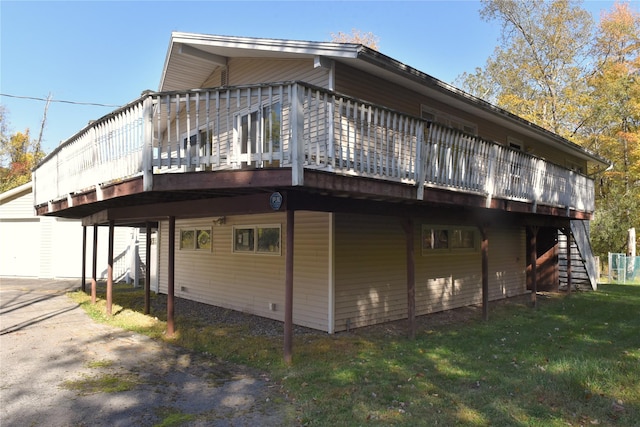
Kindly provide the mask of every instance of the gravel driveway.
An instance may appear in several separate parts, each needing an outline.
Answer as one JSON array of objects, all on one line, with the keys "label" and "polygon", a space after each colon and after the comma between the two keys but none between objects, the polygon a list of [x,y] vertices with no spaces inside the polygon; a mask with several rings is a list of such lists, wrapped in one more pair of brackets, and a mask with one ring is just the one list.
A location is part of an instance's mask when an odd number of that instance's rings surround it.
[{"label": "gravel driveway", "polygon": [[[277,426],[286,424],[285,412],[287,405],[268,378],[244,368],[213,361],[140,335],[93,322],[77,305],[64,295],[66,291],[79,287],[79,281],[62,281],[0,278],[0,426],[151,426],[178,419],[185,422],[170,425],[205,426]],[[126,385],[122,391],[106,392],[105,387],[110,381],[117,385]],[[99,384],[96,391],[91,389],[93,379]],[[72,384],[82,384],[81,389],[69,389]]]}]

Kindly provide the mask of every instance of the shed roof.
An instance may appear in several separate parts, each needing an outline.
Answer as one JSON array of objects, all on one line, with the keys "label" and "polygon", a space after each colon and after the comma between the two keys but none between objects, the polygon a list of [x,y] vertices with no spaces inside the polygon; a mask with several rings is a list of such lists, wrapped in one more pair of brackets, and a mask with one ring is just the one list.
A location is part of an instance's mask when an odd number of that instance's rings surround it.
[{"label": "shed roof", "polygon": [[26,183],[12,189],[6,191],[0,194],[0,203],[7,203],[12,200],[16,198],[32,192],[32,180]]}]

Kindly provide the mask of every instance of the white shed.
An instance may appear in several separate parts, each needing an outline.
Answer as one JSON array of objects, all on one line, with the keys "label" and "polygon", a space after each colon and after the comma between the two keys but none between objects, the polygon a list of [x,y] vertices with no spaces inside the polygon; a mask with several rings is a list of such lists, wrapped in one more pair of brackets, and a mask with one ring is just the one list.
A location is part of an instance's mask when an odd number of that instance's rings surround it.
[{"label": "white shed", "polygon": [[[0,276],[51,278],[79,278],[82,274],[82,243],[83,233],[81,221],[61,218],[35,215],[32,186],[31,182],[0,194]],[[114,243],[114,279],[126,280],[128,276],[133,278],[133,269],[137,268],[142,269],[141,265],[145,258],[144,229],[128,227],[119,227],[115,230]],[[107,249],[108,229],[102,226],[98,231],[98,247],[97,278],[106,278],[107,270]],[[93,228],[87,227],[87,265],[86,278],[91,277],[93,244]]]}]

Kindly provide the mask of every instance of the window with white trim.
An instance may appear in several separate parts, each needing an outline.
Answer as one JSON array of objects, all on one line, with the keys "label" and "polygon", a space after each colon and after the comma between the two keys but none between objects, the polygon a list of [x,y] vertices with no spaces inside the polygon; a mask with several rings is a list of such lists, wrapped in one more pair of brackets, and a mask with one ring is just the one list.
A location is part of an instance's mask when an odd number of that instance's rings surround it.
[{"label": "window with white trim", "polygon": [[457,227],[430,225],[422,225],[422,255],[438,253],[444,253],[460,251],[473,251],[477,250],[478,240],[477,231],[472,227]]},{"label": "window with white trim", "polygon": [[208,140],[207,139],[207,132],[206,128],[202,128],[197,131],[192,131],[188,139],[185,133],[183,139],[183,149],[186,150],[190,147],[193,151],[194,150],[199,147],[199,148],[203,149],[203,153],[208,141],[210,147],[211,145],[212,136],[210,132]]},{"label": "window with white trim", "polygon": [[196,228],[192,229],[180,229],[180,244],[179,246],[180,250],[199,250],[210,251],[212,246],[211,241],[212,232],[211,228]]},{"label": "window with white trim", "polygon": [[247,253],[281,255],[281,224],[275,225],[237,226],[233,226],[233,252],[240,253]]},{"label": "window with white trim", "polygon": [[[265,103],[250,110],[246,110],[236,115],[234,122],[234,130],[239,149],[240,156],[246,158],[257,152],[266,153],[278,153],[280,150],[281,139],[282,109],[280,101],[276,99],[272,104]],[[256,166],[254,162],[243,161],[242,163],[246,165],[250,164]]]}]

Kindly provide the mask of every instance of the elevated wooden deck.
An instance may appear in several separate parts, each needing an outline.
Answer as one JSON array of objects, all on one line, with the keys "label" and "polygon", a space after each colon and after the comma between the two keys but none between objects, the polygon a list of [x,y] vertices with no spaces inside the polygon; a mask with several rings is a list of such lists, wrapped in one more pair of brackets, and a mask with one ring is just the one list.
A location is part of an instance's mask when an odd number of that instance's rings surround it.
[{"label": "elevated wooden deck", "polygon": [[93,123],[62,144],[34,170],[34,197],[37,213],[81,218],[111,207],[146,205],[220,197],[259,195],[278,190],[405,203],[434,203],[504,210],[582,219],[588,219],[594,209],[593,181],[587,177],[522,151],[379,106],[297,82],[236,87],[165,93],[149,93]]}]

